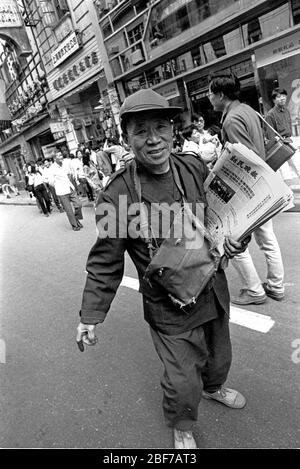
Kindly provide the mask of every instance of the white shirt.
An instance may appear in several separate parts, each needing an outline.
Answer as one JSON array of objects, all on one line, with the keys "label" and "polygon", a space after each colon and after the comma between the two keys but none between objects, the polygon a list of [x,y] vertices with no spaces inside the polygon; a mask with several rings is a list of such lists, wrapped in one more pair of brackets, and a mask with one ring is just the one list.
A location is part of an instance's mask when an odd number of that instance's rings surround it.
[{"label": "white shirt", "polygon": [[33,174],[34,180],[33,185],[34,183],[34,187],[36,187],[44,183],[44,178],[42,174],[38,172]]},{"label": "white shirt", "polygon": [[54,185],[57,196],[70,194],[74,189],[74,187],[69,178],[66,170],[63,166],[59,166],[56,162],[52,164],[51,168],[52,182],[51,180],[52,185]]},{"label": "white shirt", "polygon": [[43,176],[46,183],[50,183],[51,177],[52,179],[51,172],[51,166],[47,167],[44,167],[42,171]]},{"label": "white shirt", "polygon": [[182,150],[184,152],[193,152],[197,154],[201,153],[200,152],[199,147],[199,145],[193,141],[190,141],[186,139],[185,138]]},{"label": "white shirt", "polygon": [[72,174],[72,159],[70,158],[64,158],[62,164],[63,168],[65,169],[68,174]]},{"label": "white shirt", "polygon": [[84,178],[85,176],[83,169],[83,164],[82,160],[78,158],[74,158],[71,162],[72,172],[75,178]]}]

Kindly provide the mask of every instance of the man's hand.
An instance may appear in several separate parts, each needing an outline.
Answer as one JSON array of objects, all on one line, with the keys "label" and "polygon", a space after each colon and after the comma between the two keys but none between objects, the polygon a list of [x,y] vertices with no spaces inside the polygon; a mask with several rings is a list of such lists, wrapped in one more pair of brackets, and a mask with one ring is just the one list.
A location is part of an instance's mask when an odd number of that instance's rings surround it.
[{"label": "man's hand", "polygon": [[243,252],[246,250],[251,239],[251,236],[248,236],[246,239],[241,242],[239,242],[235,240],[231,237],[226,237],[225,240],[224,245],[224,249],[226,257],[230,259],[234,257],[234,256]]},{"label": "man's hand", "polygon": [[79,349],[82,353],[84,350],[84,345],[82,344],[90,345],[94,345],[97,343],[98,339],[96,335],[95,336],[95,331],[96,325],[94,325],[84,324],[80,322],[77,328],[77,332],[76,341]]}]

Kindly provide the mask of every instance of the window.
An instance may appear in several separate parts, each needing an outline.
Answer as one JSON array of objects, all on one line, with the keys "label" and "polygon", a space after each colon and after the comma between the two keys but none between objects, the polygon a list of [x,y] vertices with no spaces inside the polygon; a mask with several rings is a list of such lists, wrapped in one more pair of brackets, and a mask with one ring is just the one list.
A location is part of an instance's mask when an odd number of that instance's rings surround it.
[{"label": "window", "polygon": [[41,17],[45,26],[51,26],[56,24],[65,14],[65,13],[69,11],[68,5],[66,0],[40,0]]},{"label": "window", "polygon": [[143,23],[140,23],[131,30],[129,31],[128,29],[128,33],[129,43],[132,44],[133,44],[142,38],[144,30],[144,26]]},{"label": "window", "polygon": [[292,0],[291,2],[292,12],[294,23],[295,25],[300,23],[300,4],[299,0]]}]

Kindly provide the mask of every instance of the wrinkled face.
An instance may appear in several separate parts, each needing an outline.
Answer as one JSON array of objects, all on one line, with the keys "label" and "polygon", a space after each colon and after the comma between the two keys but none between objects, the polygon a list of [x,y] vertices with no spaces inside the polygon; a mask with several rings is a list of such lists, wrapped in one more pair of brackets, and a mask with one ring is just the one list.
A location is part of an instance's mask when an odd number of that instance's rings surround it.
[{"label": "wrinkled face", "polygon": [[143,113],[139,113],[130,117],[127,123],[126,128],[125,140],[132,149],[136,159],[152,173],[157,174],[167,172],[169,168],[169,157],[172,149],[173,141],[173,127],[169,117],[163,116],[160,111],[151,111]]},{"label": "wrinkled face", "polygon": [[284,94],[279,94],[279,96],[278,94],[274,100],[274,104],[280,107],[286,106],[285,105],[287,100],[287,96]]}]

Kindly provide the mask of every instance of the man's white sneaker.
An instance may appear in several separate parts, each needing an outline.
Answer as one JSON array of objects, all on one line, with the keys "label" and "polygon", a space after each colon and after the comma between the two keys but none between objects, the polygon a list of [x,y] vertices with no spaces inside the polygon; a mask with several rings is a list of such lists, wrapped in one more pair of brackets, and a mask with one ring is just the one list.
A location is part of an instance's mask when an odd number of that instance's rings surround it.
[{"label": "man's white sneaker", "polygon": [[175,449],[197,449],[197,446],[195,440],[191,431],[185,431],[179,430],[174,428],[174,445]]},{"label": "man's white sneaker", "polygon": [[222,387],[219,390],[213,393],[210,393],[203,391],[203,397],[207,399],[212,399],[224,404],[225,405],[231,408],[239,409],[243,408],[246,404],[246,400],[244,396],[239,392],[233,389]]}]

